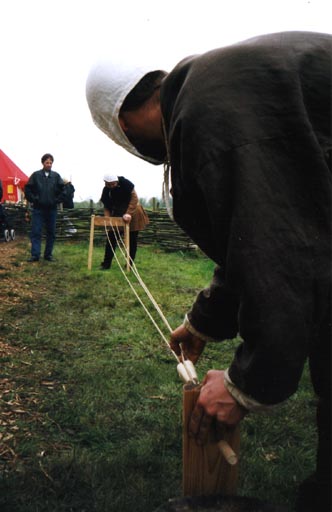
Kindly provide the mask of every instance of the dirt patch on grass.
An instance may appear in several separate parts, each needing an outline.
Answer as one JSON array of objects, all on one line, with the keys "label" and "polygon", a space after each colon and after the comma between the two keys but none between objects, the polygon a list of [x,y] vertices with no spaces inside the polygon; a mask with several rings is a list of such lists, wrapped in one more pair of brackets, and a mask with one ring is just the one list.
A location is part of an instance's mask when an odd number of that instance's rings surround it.
[{"label": "dirt patch on grass", "polygon": [[12,257],[17,251],[18,241],[15,240],[8,243],[7,243],[3,241],[0,242],[0,267],[2,270],[2,267],[7,265],[8,261],[8,259]]},{"label": "dirt patch on grass", "polygon": [[3,244],[0,247],[0,277],[1,281],[0,294],[0,302],[2,307],[11,307],[16,304],[21,302],[27,298],[31,298],[33,295],[33,289],[30,285],[30,280],[24,272],[25,269],[24,258],[26,259],[25,252],[25,246],[23,243],[15,240],[9,243]]},{"label": "dirt patch on grass", "polygon": [[17,253],[23,251],[23,243],[25,246],[25,244],[22,239],[23,238],[16,238],[16,239],[7,243],[8,242],[1,241],[0,244],[0,266],[5,265],[7,264],[9,259],[13,257],[16,258]]},{"label": "dirt patch on grass", "polygon": [[[15,240],[7,243],[3,242],[0,243],[0,280],[1,284],[0,289],[0,324],[3,325],[6,320],[8,309],[14,307],[25,300],[33,297],[34,291],[30,284],[29,280],[24,273],[25,267],[23,263],[23,259],[25,255],[25,244],[23,240]],[[5,340],[0,328],[0,355],[4,355]],[[8,346],[8,353],[12,352],[12,348]]]},{"label": "dirt patch on grass", "polygon": [[33,300],[38,293],[31,284],[31,278],[25,274],[26,246],[26,241],[22,239],[17,239],[8,243],[0,241],[0,357],[1,361],[0,382],[0,470],[6,471],[17,466],[18,458],[16,451],[18,437],[30,437],[28,422],[36,416],[35,407],[38,398],[34,394],[24,389],[17,382],[21,376],[19,360],[25,365],[27,347],[12,346],[6,339],[6,333],[9,329],[14,330],[18,329],[14,319],[16,310],[24,302]]},{"label": "dirt patch on grass", "polygon": [[[24,270],[24,266],[23,262],[27,260],[26,247],[26,239],[18,238],[14,240],[7,243],[1,240],[0,243],[0,278],[6,277],[8,273],[14,272],[19,279],[21,274]],[[3,296],[3,292],[5,291],[3,286],[1,286],[0,292]]]},{"label": "dirt patch on grass", "polygon": [[[13,330],[18,327],[12,323],[15,318],[15,310],[19,316],[19,306],[37,297],[40,292],[33,285],[32,278],[25,272],[27,263],[26,246],[26,240],[22,239],[16,239],[8,243],[4,242],[0,243],[0,326],[9,325]],[[6,344],[8,353],[13,353],[14,348],[7,345],[3,328],[0,328],[0,353],[3,357],[6,351]],[[12,314],[14,308],[14,314]]]}]

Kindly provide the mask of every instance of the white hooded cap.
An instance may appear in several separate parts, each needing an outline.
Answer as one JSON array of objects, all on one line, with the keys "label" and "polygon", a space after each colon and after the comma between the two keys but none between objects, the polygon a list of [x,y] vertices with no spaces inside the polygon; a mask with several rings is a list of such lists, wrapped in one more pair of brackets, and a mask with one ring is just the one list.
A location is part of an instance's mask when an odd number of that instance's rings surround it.
[{"label": "white hooded cap", "polygon": [[104,181],[108,183],[110,183],[118,181],[118,177],[116,175],[106,174],[105,174],[103,178]]},{"label": "white hooded cap", "polygon": [[152,163],[159,163],[155,159],[144,156],[132,145],[121,128],[119,121],[119,112],[125,98],[128,94],[146,74],[159,69],[154,68],[150,65],[130,66],[126,63],[107,60],[102,60],[95,64],[91,69],[88,76],[86,84],[86,96],[88,104],[93,120],[97,127],[116,143],[121,146],[129,152]]}]

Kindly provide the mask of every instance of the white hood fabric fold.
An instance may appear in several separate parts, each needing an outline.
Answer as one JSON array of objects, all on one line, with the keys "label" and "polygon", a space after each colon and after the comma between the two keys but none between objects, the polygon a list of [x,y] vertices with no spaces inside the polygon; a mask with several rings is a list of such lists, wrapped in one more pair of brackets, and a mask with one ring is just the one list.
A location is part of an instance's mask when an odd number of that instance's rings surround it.
[{"label": "white hood fabric fold", "polygon": [[119,115],[120,109],[125,98],[128,94],[147,73],[158,70],[149,65],[132,66],[128,69],[128,63],[118,62],[107,60],[102,60],[95,64],[91,69],[88,75],[86,85],[86,96],[88,104],[93,120],[97,127],[116,143],[134,155],[152,163],[160,163],[154,159],[142,155],[137,150],[130,142],[123,131],[119,123]]}]

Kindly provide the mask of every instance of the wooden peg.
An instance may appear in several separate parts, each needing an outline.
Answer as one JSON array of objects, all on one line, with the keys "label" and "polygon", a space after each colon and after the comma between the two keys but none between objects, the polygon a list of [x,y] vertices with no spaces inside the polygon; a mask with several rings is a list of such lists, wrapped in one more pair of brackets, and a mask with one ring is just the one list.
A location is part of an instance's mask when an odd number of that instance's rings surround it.
[{"label": "wooden peg", "polygon": [[199,383],[198,382],[198,378],[197,375],[196,370],[193,363],[189,360],[185,360],[185,361],[178,363],[177,368],[178,373],[181,379],[184,383],[188,383],[191,382],[195,384]]},{"label": "wooden peg", "polygon": [[238,460],[237,456],[233,449],[231,447],[225,440],[226,439],[223,439],[218,442],[218,446],[221,452],[228,464],[233,465],[237,464]]}]

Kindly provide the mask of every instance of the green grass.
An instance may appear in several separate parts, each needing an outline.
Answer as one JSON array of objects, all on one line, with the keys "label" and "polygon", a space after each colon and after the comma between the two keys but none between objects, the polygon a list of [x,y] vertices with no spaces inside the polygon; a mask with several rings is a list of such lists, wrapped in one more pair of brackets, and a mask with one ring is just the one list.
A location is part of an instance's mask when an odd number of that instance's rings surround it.
[{"label": "green grass", "polygon": [[[103,247],[95,247],[92,272],[87,269],[88,245],[57,243],[55,253],[56,263],[25,264],[27,243],[20,243],[16,257],[3,270],[14,279],[19,267],[20,290],[25,290],[25,297],[3,307],[2,337],[16,350],[3,358],[0,378],[10,381],[10,388],[1,398],[2,410],[13,423],[0,424],[1,435],[14,434],[4,445],[12,449],[0,461],[0,511],[5,512],[128,512],[151,512],[170,498],[181,495],[182,462],[181,447],[182,386],[176,371],[176,362],[115,264],[108,273],[97,270],[103,255]],[[271,415],[250,415],[242,422],[239,494],[248,495],[292,506],[297,483],[313,470],[315,457],[314,400],[306,367],[298,393]],[[198,291],[209,283],[214,265],[199,253],[165,253],[153,247],[140,247],[136,259],[137,269],[173,328],[179,325]],[[201,379],[209,368],[227,367],[239,340],[230,340],[224,343],[208,345],[196,368]],[[130,274],[135,289],[142,295],[140,288]],[[13,402],[24,412],[15,414]],[[20,292],[16,289],[10,293],[15,297]]]}]

